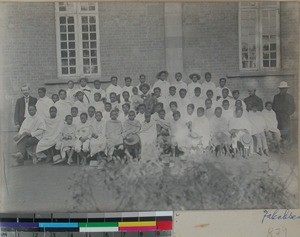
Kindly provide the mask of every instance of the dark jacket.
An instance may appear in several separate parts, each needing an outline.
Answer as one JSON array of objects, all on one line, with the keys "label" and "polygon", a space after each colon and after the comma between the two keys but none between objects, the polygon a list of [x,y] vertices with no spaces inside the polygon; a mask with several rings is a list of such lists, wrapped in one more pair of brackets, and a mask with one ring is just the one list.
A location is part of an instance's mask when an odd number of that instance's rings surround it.
[{"label": "dark jacket", "polygon": [[[21,126],[25,118],[24,116],[25,114],[25,97],[20,97],[22,98],[17,99],[16,106],[15,105],[15,110],[14,119],[15,125],[19,125]],[[29,102],[28,106],[35,105],[37,102],[37,98],[29,96]]]}]

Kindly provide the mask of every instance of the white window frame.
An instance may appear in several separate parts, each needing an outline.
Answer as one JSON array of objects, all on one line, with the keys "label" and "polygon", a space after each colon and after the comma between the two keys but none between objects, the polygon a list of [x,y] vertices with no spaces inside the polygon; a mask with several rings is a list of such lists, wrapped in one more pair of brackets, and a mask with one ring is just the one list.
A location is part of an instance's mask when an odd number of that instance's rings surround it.
[{"label": "white window frame", "polygon": [[[84,77],[93,78],[99,78],[101,75],[100,51],[100,41],[99,22],[98,3],[94,1],[95,5],[95,11],[82,11],[80,3],[87,3],[85,2],[72,2],[75,7],[75,11],[59,11],[59,2],[55,2],[55,14],[56,36],[57,63],[58,78],[66,78],[68,79]],[[62,16],[74,16],[75,37],[76,67],[76,74],[62,74],[61,55],[60,27],[59,18]],[[97,55],[97,59],[98,73],[90,74],[83,74],[83,59],[82,36],[82,28],[80,23],[81,21],[81,16],[95,16],[96,20],[96,35],[97,49],[96,47]]]},{"label": "white window frame", "polygon": [[[240,71],[263,71],[261,72],[270,71],[277,71],[281,69],[280,42],[280,2],[276,2],[276,5],[268,6],[263,6],[264,2],[251,2],[254,4],[251,6],[242,6],[242,2],[239,2],[239,14],[238,19],[239,41],[239,67]],[[256,34],[255,38],[256,52],[256,68],[243,68],[242,59],[242,55],[241,32],[241,11],[248,9],[251,10],[256,11]],[[262,10],[277,10],[276,19],[276,67],[263,67],[263,50],[262,29]]]}]

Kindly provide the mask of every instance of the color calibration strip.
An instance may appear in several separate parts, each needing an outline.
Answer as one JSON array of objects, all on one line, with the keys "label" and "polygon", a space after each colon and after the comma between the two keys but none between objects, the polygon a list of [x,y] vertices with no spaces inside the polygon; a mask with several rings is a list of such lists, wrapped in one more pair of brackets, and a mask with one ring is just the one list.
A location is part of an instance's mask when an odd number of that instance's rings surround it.
[{"label": "color calibration strip", "polygon": [[173,212],[169,211],[162,211],[160,212],[149,212],[105,213],[89,213],[81,214],[83,213],[69,214],[62,213],[54,214],[31,214],[26,215],[0,214],[0,227],[1,231],[17,231],[40,232],[50,231],[51,232],[85,232],[83,233],[92,232],[143,232],[166,231],[171,231],[172,229]]}]

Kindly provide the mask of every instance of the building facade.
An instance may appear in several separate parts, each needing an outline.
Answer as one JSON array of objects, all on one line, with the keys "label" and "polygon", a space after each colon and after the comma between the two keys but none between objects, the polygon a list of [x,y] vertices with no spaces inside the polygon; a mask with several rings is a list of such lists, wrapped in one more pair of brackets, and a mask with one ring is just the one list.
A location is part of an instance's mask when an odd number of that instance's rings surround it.
[{"label": "building facade", "polygon": [[[37,87],[46,86],[48,95],[55,93],[70,79],[76,80],[83,74],[93,80],[97,78],[105,82],[113,75],[118,76],[120,84],[124,85],[124,77],[129,76],[133,78],[133,85],[138,84],[138,75],[145,74],[150,84],[154,84],[156,72],[167,69],[170,73],[168,80],[174,80],[174,73],[178,71],[183,73],[185,82],[189,82],[188,75],[193,72],[199,72],[203,80],[205,72],[212,72],[213,81],[217,84],[220,77],[227,77],[227,84],[232,89],[240,89],[242,98],[247,97],[247,85],[254,83],[258,86],[257,93],[264,101],[271,100],[278,91],[277,86],[281,80],[286,80],[291,87],[290,92],[298,102],[299,60],[299,14],[300,6],[297,2],[265,3],[254,2],[242,4],[237,2],[219,3],[135,3],[100,2],[72,5],[61,3],[0,3],[1,56],[0,60],[1,93],[4,97],[2,106],[5,123],[4,130],[13,130],[12,116],[16,99],[20,96],[20,87],[24,84],[29,84],[33,95],[37,97]],[[297,122],[297,111],[293,117],[295,126]]]}]

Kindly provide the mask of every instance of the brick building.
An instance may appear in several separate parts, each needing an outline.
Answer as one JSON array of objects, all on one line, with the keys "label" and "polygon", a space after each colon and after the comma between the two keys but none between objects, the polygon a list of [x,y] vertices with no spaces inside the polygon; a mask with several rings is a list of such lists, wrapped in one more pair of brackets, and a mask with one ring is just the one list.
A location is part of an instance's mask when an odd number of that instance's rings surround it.
[{"label": "brick building", "polygon": [[[286,80],[291,87],[290,92],[298,102],[299,54],[299,15],[300,5],[295,2],[243,3],[234,2],[226,3],[115,3],[100,2],[88,4],[22,3],[0,3],[0,29],[1,55],[0,60],[1,93],[4,97],[1,109],[8,112],[2,113],[3,121],[8,121],[1,130],[14,130],[12,118],[15,100],[20,96],[20,88],[24,83],[31,86],[33,95],[37,97],[37,88],[46,85],[49,95],[55,92],[61,87],[66,87],[65,83],[70,78],[75,80],[84,74],[92,79],[99,78],[105,82],[113,75],[117,75],[122,86],[124,76],[132,76],[134,86],[140,73],[145,74],[152,85],[159,70],[167,69],[170,73],[169,80],[174,79],[174,72],[182,71],[187,82],[189,72],[199,72],[203,78],[205,72],[210,71],[216,84],[219,78],[226,76],[230,88],[240,90],[242,99],[247,96],[247,85],[253,81],[258,84],[257,94],[265,100],[272,100],[280,80]],[[74,38],[62,38],[63,32],[73,33]],[[295,112],[294,123],[296,127],[297,116]],[[85,56],[85,46],[89,51]],[[85,29],[88,33],[85,39]],[[94,53],[91,47],[95,47]],[[74,48],[74,54],[70,51]]]}]

